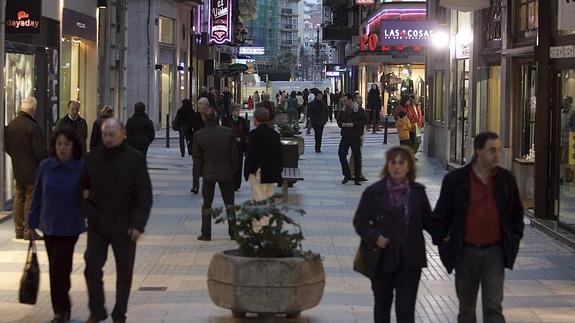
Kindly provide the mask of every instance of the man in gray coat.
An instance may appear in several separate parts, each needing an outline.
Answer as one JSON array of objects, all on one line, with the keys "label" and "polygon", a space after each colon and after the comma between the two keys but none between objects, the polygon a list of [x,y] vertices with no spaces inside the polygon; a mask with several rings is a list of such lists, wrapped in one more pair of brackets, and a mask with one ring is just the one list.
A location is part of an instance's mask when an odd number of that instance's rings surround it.
[{"label": "man in gray coat", "polygon": [[32,231],[28,231],[27,219],[29,212],[35,186],[37,168],[42,160],[48,156],[45,140],[40,126],[35,118],[37,107],[37,100],[33,97],[28,97],[23,100],[21,110],[16,118],[9,123],[5,130],[5,150],[12,159],[12,164],[15,181],[15,189],[13,215],[15,227],[16,239],[28,239],[33,235],[35,239],[41,238]]},{"label": "man in gray coat", "polygon": [[[207,107],[201,110],[202,118],[206,124],[204,128],[195,133],[193,139],[193,151],[194,167],[203,179],[202,192],[203,197],[201,234],[197,240],[207,241],[211,241],[211,210],[214,197],[216,182],[218,185],[226,206],[230,206],[234,204],[234,175],[237,167],[238,151],[235,136],[230,128],[218,126],[215,111],[212,107]],[[231,238],[235,238],[235,231],[233,223],[229,223],[228,232]]]}]

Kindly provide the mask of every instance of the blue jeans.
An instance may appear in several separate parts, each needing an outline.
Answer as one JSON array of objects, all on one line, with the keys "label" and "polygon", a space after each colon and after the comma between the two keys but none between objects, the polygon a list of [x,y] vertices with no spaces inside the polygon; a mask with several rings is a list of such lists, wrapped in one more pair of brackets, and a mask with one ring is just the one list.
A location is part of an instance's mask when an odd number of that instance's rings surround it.
[{"label": "blue jeans", "polygon": [[505,319],[502,313],[502,306],[505,269],[501,244],[486,248],[480,248],[464,246],[455,268],[455,280],[457,296],[459,300],[459,308],[458,323],[476,323],[476,304],[479,287],[481,286],[482,293],[483,315],[483,321],[491,323],[504,323]]}]

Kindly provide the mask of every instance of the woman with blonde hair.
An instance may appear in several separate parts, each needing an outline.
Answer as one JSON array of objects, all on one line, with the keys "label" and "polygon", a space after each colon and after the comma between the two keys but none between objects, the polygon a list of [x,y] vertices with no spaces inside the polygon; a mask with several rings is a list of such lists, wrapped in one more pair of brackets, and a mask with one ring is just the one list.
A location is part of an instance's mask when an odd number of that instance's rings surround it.
[{"label": "woman with blonde hair", "polygon": [[101,132],[101,127],[103,123],[107,118],[114,117],[114,110],[110,105],[105,105],[101,110],[100,116],[94,121],[90,138],[90,150],[92,150],[98,146],[102,143]]},{"label": "woman with blonde hair", "polygon": [[427,266],[425,243],[423,229],[430,231],[431,208],[423,185],[416,182],[416,165],[412,150],[404,146],[395,146],[388,150],[385,157],[386,161],[381,173],[382,178],[364,191],[354,218],[354,226],[361,239],[360,249],[365,256],[362,265],[353,264],[355,269],[370,278],[375,299],[374,318],[375,323],[389,323],[394,291],[395,293],[395,310],[398,323],[408,323],[415,322],[414,318],[416,299],[422,268]]}]

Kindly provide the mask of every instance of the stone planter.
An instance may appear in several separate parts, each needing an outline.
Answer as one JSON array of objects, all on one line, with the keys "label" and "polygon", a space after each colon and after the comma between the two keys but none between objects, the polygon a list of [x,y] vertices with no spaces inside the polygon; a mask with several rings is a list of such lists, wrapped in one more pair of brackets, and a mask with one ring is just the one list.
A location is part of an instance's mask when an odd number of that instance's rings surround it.
[{"label": "stone planter", "polygon": [[235,318],[245,317],[246,313],[254,313],[264,317],[283,313],[289,317],[297,317],[303,311],[317,306],[320,302],[323,295],[325,283],[325,274],[321,260],[307,260],[299,257],[289,258],[254,258],[237,256],[237,250],[230,250],[220,253],[216,253],[211,260],[208,271],[208,288],[211,299],[217,306],[231,310]]},{"label": "stone planter", "polygon": [[298,152],[300,156],[304,154],[305,150],[305,141],[303,136],[295,136],[294,139],[298,141]]}]

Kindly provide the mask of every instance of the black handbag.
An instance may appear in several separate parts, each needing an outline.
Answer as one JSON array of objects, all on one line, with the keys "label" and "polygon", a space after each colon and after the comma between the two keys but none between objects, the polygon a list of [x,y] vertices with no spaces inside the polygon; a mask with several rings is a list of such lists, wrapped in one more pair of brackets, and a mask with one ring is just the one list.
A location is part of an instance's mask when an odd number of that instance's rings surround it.
[{"label": "black handbag", "polygon": [[33,239],[30,239],[26,263],[24,269],[23,275],[21,279],[19,293],[19,302],[24,304],[28,304],[32,305],[36,304],[39,289],[40,277],[40,270],[38,261],[37,256],[35,243]]},{"label": "black handbag", "polygon": [[365,276],[370,279],[374,279],[377,273],[379,263],[381,256],[383,250],[376,246],[372,246],[365,242],[362,239],[359,246],[354,259],[353,270]]}]

